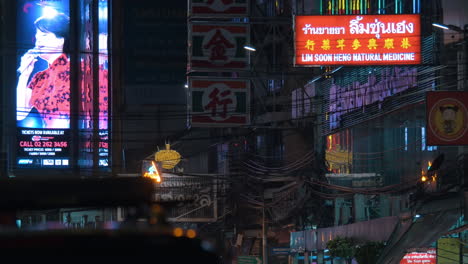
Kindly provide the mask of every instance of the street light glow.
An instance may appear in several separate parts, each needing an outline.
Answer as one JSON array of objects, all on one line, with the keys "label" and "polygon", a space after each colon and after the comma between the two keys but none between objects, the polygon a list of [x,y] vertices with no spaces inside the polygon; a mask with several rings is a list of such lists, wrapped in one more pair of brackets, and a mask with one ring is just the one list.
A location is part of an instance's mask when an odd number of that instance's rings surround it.
[{"label": "street light glow", "polygon": [[455,31],[459,33],[467,33],[468,31],[468,29],[466,25],[465,24],[465,29],[463,29],[457,26],[453,25],[448,25],[436,23],[431,24],[436,27],[437,27],[441,28],[445,30],[450,30]]},{"label": "street light glow", "polygon": [[245,44],[244,49],[251,51],[256,51],[256,49],[255,48],[251,46],[246,45]]},{"label": "street light glow", "polygon": [[436,27],[443,28],[441,29],[449,30],[449,27],[445,25],[436,23],[431,24]]}]

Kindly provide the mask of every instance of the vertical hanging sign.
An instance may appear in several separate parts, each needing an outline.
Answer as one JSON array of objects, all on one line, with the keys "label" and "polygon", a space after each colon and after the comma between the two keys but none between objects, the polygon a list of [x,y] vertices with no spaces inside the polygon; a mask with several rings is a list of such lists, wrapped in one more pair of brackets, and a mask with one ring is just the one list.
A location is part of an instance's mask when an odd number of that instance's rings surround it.
[{"label": "vertical hanging sign", "polygon": [[249,98],[250,84],[248,80],[234,79],[219,79],[189,78],[189,86],[191,90],[191,104],[190,109],[191,115],[191,123],[193,127],[214,126],[222,126],[226,127],[233,126],[246,125],[250,123],[249,110]]},{"label": "vertical hanging sign", "polygon": [[189,2],[189,15],[193,17],[214,17],[218,16],[222,17],[231,16],[243,16],[247,15],[248,11],[248,0],[193,0]]},{"label": "vertical hanging sign", "polygon": [[232,70],[238,70],[247,69],[248,65],[248,55],[243,46],[249,42],[249,27],[245,24],[215,24],[193,23],[190,25],[189,48],[189,71],[207,70],[211,71]]}]

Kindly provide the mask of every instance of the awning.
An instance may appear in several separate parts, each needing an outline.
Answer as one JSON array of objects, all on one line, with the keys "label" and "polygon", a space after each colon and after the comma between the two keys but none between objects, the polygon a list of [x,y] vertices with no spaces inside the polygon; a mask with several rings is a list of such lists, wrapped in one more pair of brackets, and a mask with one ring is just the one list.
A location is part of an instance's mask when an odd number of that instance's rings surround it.
[{"label": "awning", "polygon": [[408,248],[418,248],[425,247],[447,233],[447,230],[455,224],[460,215],[460,199],[455,192],[452,194],[448,194],[444,197],[438,197],[423,204],[416,212],[421,217],[408,219],[411,224],[407,227],[404,225],[399,225],[392,236],[379,259],[378,264],[398,264],[405,254]]},{"label": "awning", "polygon": [[303,251],[304,249],[308,251],[321,250],[325,249],[327,242],[337,237],[351,237],[357,240],[364,241],[384,241],[388,240],[398,222],[398,216],[390,216],[351,224],[326,228],[321,228],[314,230],[308,230],[297,232],[291,232],[291,250],[299,252]]}]

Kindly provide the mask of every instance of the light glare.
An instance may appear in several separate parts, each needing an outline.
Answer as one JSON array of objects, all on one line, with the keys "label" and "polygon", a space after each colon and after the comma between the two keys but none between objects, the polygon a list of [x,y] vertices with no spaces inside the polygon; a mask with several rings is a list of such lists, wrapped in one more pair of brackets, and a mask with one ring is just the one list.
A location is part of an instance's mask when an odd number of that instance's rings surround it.
[{"label": "light glare", "polygon": [[183,231],[182,228],[177,227],[177,229],[176,227],[173,231],[173,235],[176,237],[181,237],[183,235]]},{"label": "light glare", "polygon": [[187,230],[186,234],[188,238],[195,238],[196,236],[196,231],[192,229],[188,229],[190,230]]},{"label": "light glare", "polygon": [[49,6],[45,6],[43,9],[43,16],[48,18],[52,18],[56,16],[58,13],[59,12],[55,9]]},{"label": "light glare", "polygon": [[247,45],[243,47],[245,48],[244,49],[251,51],[255,51],[257,50],[253,47]]},{"label": "light glare", "polygon": [[431,24],[436,27],[437,27],[447,30],[449,29],[449,27],[441,24],[435,23]]}]

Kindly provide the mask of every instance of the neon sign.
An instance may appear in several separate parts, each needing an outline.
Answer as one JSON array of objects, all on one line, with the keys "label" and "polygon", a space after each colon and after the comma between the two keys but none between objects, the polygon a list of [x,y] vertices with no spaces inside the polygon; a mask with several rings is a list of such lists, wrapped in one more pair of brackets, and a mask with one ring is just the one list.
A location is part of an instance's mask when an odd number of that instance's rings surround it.
[{"label": "neon sign", "polygon": [[333,16],[295,16],[295,65],[300,66],[323,65],[376,65],[421,64],[420,25],[420,15],[412,14],[410,15],[355,15]]}]

